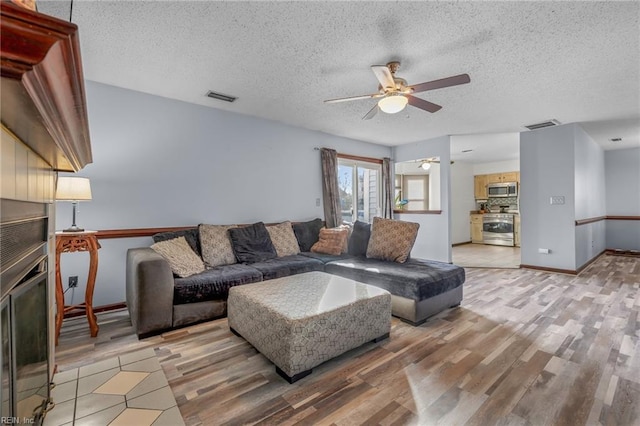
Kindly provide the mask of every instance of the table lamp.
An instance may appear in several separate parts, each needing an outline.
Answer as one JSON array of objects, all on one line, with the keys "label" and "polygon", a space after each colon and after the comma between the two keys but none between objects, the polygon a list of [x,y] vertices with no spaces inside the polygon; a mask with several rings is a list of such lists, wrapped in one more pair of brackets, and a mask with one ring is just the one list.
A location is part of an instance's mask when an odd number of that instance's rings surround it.
[{"label": "table lamp", "polygon": [[63,201],[71,201],[73,206],[73,222],[71,227],[63,230],[65,232],[81,232],[85,230],[76,226],[77,205],[78,201],[88,201],[92,199],[90,184],[89,178],[77,177],[73,177],[59,177],[58,179],[56,193],[56,200]]}]

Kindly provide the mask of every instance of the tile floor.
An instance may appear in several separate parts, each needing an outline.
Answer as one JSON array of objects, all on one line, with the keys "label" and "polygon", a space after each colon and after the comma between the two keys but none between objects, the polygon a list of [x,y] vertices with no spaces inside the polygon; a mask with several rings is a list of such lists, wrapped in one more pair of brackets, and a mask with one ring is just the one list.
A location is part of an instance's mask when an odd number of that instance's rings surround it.
[{"label": "tile floor", "polygon": [[519,268],[521,262],[520,247],[494,246],[495,245],[474,244],[469,244],[452,247],[452,262],[457,265],[465,267],[512,268]]},{"label": "tile floor", "polygon": [[45,416],[44,426],[162,426],[174,426],[185,425],[177,407],[175,399],[153,349],[149,348],[144,350],[99,362],[86,366],[58,373],[52,378],[55,385],[50,394],[56,406]]}]

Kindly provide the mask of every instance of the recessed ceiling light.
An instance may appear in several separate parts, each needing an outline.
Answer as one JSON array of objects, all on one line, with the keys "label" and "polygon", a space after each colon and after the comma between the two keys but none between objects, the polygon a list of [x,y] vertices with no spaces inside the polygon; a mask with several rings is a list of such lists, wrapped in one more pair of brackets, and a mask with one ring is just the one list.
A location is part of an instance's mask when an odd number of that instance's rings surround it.
[{"label": "recessed ceiling light", "polygon": [[622,141],[622,138],[618,138],[620,137],[616,138],[611,138],[610,141],[613,142],[618,142]]},{"label": "recessed ceiling light", "polygon": [[473,152],[473,149],[465,149],[467,150],[463,150],[460,152],[465,153]]}]

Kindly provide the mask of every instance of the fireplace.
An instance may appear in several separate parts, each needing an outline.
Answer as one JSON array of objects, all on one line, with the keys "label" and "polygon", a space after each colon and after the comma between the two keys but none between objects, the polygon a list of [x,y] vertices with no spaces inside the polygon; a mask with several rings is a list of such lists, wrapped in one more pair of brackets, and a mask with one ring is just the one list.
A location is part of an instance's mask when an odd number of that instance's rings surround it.
[{"label": "fireplace", "polygon": [[0,398],[1,402],[0,413],[3,423],[26,423],[41,424],[50,400],[50,366],[48,292],[49,284],[47,245],[48,227],[48,204],[2,199],[0,203],[0,276],[1,288],[0,311],[0,336],[1,340],[0,357]]},{"label": "fireplace", "polygon": [[52,323],[55,306],[51,296],[54,265],[52,251],[55,244],[53,226],[55,182],[57,171],[76,172],[92,162],[85,94],[77,25],[23,8],[13,3],[0,0],[0,26],[2,37],[0,53],[0,99],[2,106],[0,121],[0,253],[0,423],[40,423],[50,399],[49,385],[54,364]]}]

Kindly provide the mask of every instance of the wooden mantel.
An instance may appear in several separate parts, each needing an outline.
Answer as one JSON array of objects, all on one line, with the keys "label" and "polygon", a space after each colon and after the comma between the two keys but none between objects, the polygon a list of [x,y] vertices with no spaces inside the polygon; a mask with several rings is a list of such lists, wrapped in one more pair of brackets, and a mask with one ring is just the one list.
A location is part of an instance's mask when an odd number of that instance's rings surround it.
[{"label": "wooden mantel", "polygon": [[77,25],[2,1],[0,22],[1,32],[1,89],[2,123],[55,169],[61,171],[78,171],[92,161],[85,93]]}]

